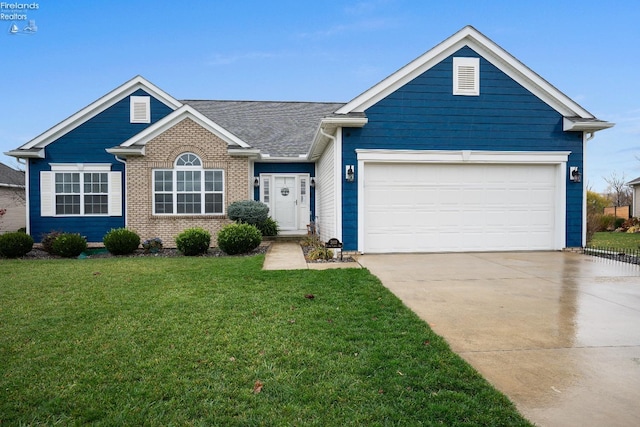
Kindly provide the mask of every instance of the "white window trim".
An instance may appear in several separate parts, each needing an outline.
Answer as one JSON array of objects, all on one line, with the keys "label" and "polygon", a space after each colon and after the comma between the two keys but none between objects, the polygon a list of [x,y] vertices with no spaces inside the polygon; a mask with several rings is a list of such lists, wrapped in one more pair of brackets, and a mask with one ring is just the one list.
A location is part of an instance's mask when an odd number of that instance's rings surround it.
[{"label": "white window trim", "polygon": [[130,96],[130,123],[151,123],[150,114],[150,96]]},{"label": "white window trim", "polygon": [[[226,215],[226,210],[225,203],[226,197],[225,186],[225,173],[224,169],[209,169],[202,166],[203,163],[199,156],[192,153],[182,153],[176,159],[173,169],[152,169],[152,209],[153,215],[164,216],[222,216]],[[169,213],[156,213],[156,193],[155,188],[156,176],[156,172],[171,172],[172,186],[171,195],[172,193],[172,208],[173,212]],[[201,171],[200,180],[201,186],[199,191],[191,192],[178,192],[177,187],[177,171]],[[201,208],[200,213],[177,213],[177,206],[178,193],[201,194]],[[222,191],[205,191],[205,180],[206,172],[221,172],[222,178]],[[205,212],[205,194],[222,194],[222,211],[209,213]],[[178,166],[177,161],[185,154],[195,155],[200,162],[200,166]],[[158,192],[158,194],[169,194],[169,192]]]},{"label": "white window trim", "polygon": [[[479,65],[480,67],[479,58],[467,57],[453,57],[453,95],[472,96],[479,96],[480,92]],[[470,89],[467,84],[461,84],[462,80],[467,77],[469,72],[473,72],[472,79],[472,86]],[[465,74],[461,74],[461,70],[465,70]]]},{"label": "white window trim", "polygon": [[[118,171],[111,171],[112,164],[105,163],[90,164],[74,163],[57,163],[55,164],[50,164],[51,171],[44,171],[40,173],[41,195],[40,194],[41,206],[41,217],[99,217],[122,216],[122,173]],[[80,173],[80,214],[56,214],[56,205],[55,177],[56,173]],[[107,197],[108,212],[96,214],[85,214],[85,205],[84,200],[85,194],[92,194],[84,192],[84,173],[107,173],[108,184]]]}]

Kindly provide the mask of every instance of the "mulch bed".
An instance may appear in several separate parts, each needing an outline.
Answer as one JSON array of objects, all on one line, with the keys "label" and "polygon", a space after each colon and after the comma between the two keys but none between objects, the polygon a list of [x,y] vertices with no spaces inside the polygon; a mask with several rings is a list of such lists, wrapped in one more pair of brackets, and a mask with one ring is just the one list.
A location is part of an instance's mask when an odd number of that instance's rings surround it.
[{"label": "mulch bed", "polygon": [[[147,257],[182,257],[184,255],[174,248],[164,248],[155,253],[148,253],[141,249],[136,250],[134,253],[127,255],[114,255],[110,253],[103,248],[90,248],[80,257],[84,259],[111,258],[124,258]],[[39,248],[35,248],[19,259],[27,260],[50,259],[63,259],[62,257],[50,254]],[[207,253],[198,257],[229,257],[229,255],[217,248],[210,248]],[[235,256],[252,256],[266,253],[268,249],[269,245],[261,245],[250,253]]]}]

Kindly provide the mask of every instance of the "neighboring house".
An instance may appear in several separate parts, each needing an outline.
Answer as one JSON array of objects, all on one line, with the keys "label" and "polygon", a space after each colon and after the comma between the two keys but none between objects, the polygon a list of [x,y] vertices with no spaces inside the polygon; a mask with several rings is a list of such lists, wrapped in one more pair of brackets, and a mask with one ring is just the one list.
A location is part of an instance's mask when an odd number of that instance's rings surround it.
[{"label": "neighboring house", "polygon": [[126,226],[138,232],[143,239],[159,236],[168,244],[186,227],[201,226],[215,233],[228,222],[226,207],[234,201],[252,198],[266,203],[283,231],[304,232],[313,220],[322,241],[337,236],[346,249],[365,253],[467,251],[554,250],[584,245],[586,193],[583,166],[586,142],[595,132],[614,125],[598,119],[472,27],[466,27],[348,103],[208,101],[177,100],[139,75],[39,136],[7,154],[27,160],[29,231],[37,241],[50,229],[79,232],[98,243],[110,228]]},{"label": "neighboring house", "polygon": [[0,162],[0,208],[5,210],[4,215],[0,215],[0,234],[8,232],[16,231],[26,226],[26,220],[25,179],[24,172],[16,170]]},{"label": "neighboring house", "polygon": [[626,184],[631,188],[632,192],[632,200],[631,211],[630,216],[635,217],[640,216],[640,176]]}]

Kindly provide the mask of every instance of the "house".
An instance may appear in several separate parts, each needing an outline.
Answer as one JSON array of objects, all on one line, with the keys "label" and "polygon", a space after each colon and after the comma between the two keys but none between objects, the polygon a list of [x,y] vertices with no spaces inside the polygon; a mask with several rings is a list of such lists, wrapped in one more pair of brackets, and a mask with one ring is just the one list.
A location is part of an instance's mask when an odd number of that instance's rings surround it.
[{"label": "house", "polygon": [[25,208],[26,204],[25,199],[25,176],[23,172],[14,169],[0,162],[0,209],[4,212],[0,217],[0,234],[7,232],[11,232],[16,231],[26,226],[25,217]]},{"label": "house", "polygon": [[283,231],[304,232],[313,220],[322,241],[337,236],[347,250],[367,253],[532,250],[557,250],[585,245],[585,207],[584,150],[595,132],[614,125],[598,119],[474,28],[469,25],[347,103],[274,102],[177,100],[139,75],[9,154],[26,160],[28,180],[28,230],[36,240],[51,229],[80,232],[97,243],[110,228],[126,226],[138,232],[143,239],[157,236],[170,243],[185,227],[202,226],[214,234],[229,221],[225,211],[231,202],[250,198],[264,202]]},{"label": "house", "polygon": [[636,217],[640,216],[640,177],[639,177],[627,183],[627,185],[631,188],[632,192],[632,202],[630,216],[632,217]]}]

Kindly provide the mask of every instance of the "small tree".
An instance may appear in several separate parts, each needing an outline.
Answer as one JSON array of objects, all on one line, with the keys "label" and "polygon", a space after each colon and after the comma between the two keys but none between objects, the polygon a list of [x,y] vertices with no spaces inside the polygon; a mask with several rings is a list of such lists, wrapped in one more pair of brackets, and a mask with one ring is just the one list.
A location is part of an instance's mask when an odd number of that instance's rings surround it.
[{"label": "small tree", "polygon": [[632,189],[627,184],[627,180],[624,173],[619,178],[616,172],[612,172],[609,177],[602,177],[608,185],[607,191],[610,201],[615,206],[627,206],[632,204]]}]

